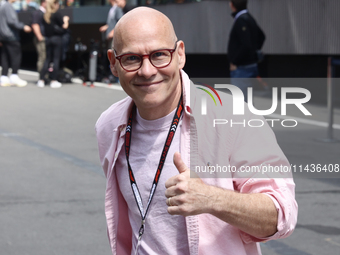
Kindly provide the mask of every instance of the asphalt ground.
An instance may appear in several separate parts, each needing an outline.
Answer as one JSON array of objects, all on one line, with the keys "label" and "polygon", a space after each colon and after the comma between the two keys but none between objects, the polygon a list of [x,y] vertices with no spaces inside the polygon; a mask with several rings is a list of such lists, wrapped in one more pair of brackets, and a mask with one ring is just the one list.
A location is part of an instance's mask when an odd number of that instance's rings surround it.
[{"label": "asphalt ground", "polygon": [[[118,85],[108,86],[97,83],[94,88],[85,87],[80,84],[65,84],[61,89],[41,88],[36,87],[37,75],[27,72],[21,72],[20,76],[29,81],[29,85],[23,88],[11,87],[0,87],[0,255],[44,255],[48,254],[69,255],[109,255],[110,251],[107,239],[104,212],[105,179],[100,166],[94,130],[95,123],[100,114],[112,104],[126,96]],[[328,175],[321,179],[311,175],[301,175],[297,173],[295,177],[296,187],[296,196],[299,206],[298,224],[294,233],[288,239],[271,241],[261,245],[264,255],[279,255],[340,254],[340,217],[338,212],[340,208],[340,175]],[[274,127],[278,142],[292,164],[300,165],[321,164],[340,164],[340,143],[325,143],[317,140],[327,136],[326,128],[327,110],[325,106],[309,105],[307,107],[314,116],[305,119],[294,128],[285,128],[279,125]],[[335,109],[334,115],[335,123],[334,137],[340,139],[340,109]],[[267,98],[256,97],[256,105],[268,105],[271,101]],[[289,115],[303,118],[295,109],[288,109]]]}]

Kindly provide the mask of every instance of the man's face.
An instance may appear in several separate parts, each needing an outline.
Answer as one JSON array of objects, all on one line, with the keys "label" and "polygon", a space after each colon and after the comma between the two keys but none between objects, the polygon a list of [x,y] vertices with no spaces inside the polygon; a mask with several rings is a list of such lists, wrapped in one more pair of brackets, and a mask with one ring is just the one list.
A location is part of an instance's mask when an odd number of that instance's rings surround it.
[{"label": "man's face", "polygon": [[[180,71],[183,67],[185,62],[184,44],[181,41],[177,43],[176,51],[172,54],[172,60],[169,66],[162,68],[157,68],[152,65],[147,57],[143,58],[142,66],[139,70],[131,72],[125,71],[121,66],[118,60],[116,60],[113,52],[108,53],[111,62],[113,74],[119,77],[121,85],[126,93],[133,99],[137,106],[152,110],[156,107],[162,107],[168,102],[176,97],[181,90]],[[115,45],[117,55],[129,53],[144,54],[149,54],[153,51],[161,49],[173,49],[175,46],[175,41],[173,37],[170,37],[168,32],[162,30],[161,26],[149,25],[143,24],[137,29],[128,29],[122,33],[120,42]]]}]

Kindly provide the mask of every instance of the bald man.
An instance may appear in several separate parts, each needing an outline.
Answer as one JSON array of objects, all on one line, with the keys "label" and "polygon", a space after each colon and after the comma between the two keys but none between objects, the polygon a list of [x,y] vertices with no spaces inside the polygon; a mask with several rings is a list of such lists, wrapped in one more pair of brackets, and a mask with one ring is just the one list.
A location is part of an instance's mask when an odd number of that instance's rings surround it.
[{"label": "bald man", "polygon": [[[260,164],[288,165],[287,160],[278,146],[270,128],[266,126],[264,131],[257,131],[235,127],[227,132],[206,132],[211,127],[197,124],[193,113],[199,110],[197,90],[189,90],[194,86],[183,69],[186,60],[184,42],[178,39],[171,22],[165,15],[151,8],[139,7],[125,14],[116,25],[113,41],[113,47],[108,52],[112,74],[120,78],[121,85],[128,97],[114,104],[102,114],[96,124],[96,129],[101,163],[107,179],[105,210],[106,214],[109,240],[113,254],[178,254],[182,255],[215,254],[261,254],[258,242],[285,237],[291,234],[296,223],[297,213],[297,205],[294,196],[294,182],[288,173],[280,179],[241,177],[234,174],[227,178],[190,178],[190,160],[198,164],[206,164],[208,155],[214,157],[215,152],[225,152],[222,156],[225,164],[234,165],[240,168],[245,165]],[[231,96],[222,96],[226,104],[231,106]],[[257,148],[253,154],[249,153],[250,148]],[[214,144],[214,150],[208,150]]]}]

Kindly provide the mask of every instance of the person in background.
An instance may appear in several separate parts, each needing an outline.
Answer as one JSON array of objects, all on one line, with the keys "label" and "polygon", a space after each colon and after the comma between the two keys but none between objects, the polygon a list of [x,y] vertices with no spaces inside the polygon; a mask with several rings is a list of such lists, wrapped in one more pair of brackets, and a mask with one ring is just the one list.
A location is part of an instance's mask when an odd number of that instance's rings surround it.
[{"label": "person in background", "polygon": [[265,40],[265,35],[254,19],[247,10],[247,0],[230,0],[230,7],[232,11],[232,15],[234,18],[234,22],[230,34],[228,46],[228,56],[230,64],[230,71],[231,83],[241,89],[247,102],[247,88],[252,86],[252,80],[249,78],[256,78],[258,75],[258,67],[257,63],[261,60],[262,56],[261,49]]},{"label": "person in background", "polygon": [[34,44],[35,45],[38,57],[37,60],[37,72],[41,72],[42,69],[46,58],[46,54],[45,35],[44,28],[43,24],[44,14],[46,11],[46,0],[41,0],[41,4],[39,8],[40,9],[33,12],[32,27],[35,36],[33,40]]},{"label": "person in background", "polygon": [[[13,86],[23,87],[27,85],[27,81],[20,79],[18,75],[18,70],[20,66],[22,57],[20,39],[19,35],[20,29],[27,33],[32,31],[31,27],[21,22],[19,22],[17,14],[11,4],[17,0],[8,0],[8,2],[2,0],[0,3],[0,40],[2,44],[2,52],[1,56],[2,72],[0,81],[2,87],[8,86],[15,85]],[[12,68],[12,72],[10,78],[8,75],[9,68]]]},{"label": "person in background", "polygon": [[[24,1],[26,2],[26,8],[23,10],[31,11],[35,11],[39,9],[39,6],[36,1],[32,0],[28,0]],[[41,2],[43,2],[42,0]]]},{"label": "person in background", "polygon": [[[114,33],[114,28],[119,19],[124,15],[122,8],[118,6],[118,4],[117,0],[109,0],[112,7],[111,7],[109,12],[108,15],[106,24],[100,27],[99,30],[102,34],[102,40],[104,45],[106,39],[106,49],[110,49],[112,44],[112,40]],[[103,72],[104,76],[109,78],[105,78],[103,79],[110,82],[112,81],[118,84],[119,80],[118,78],[114,78],[107,67],[108,66],[109,66],[108,60],[105,53],[103,56],[102,62],[104,67],[104,71]],[[121,6],[124,3],[120,2]]]},{"label": "person in background", "polygon": [[46,37],[45,36],[46,50],[46,58],[42,69],[40,73],[40,79],[37,83],[37,87],[45,87],[45,83],[44,78],[48,71],[48,67],[52,59],[53,65],[53,70],[51,76],[50,88],[58,88],[63,87],[61,83],[56,80],[58,75],[61,55],[62,47],[62,36],[65,32],[69,25],[69,16],[62,16],[60,12],[57,12],[59,8],[59,0],[46,0],[46,11],[44,15],[43,24],[44,29]]},{"label": "person in background", "polygon": [[108,14],[106,25],[101,26],[99,29],[99,31],[103,33],[104,31],[106,34],[106,39],[108,40],[109,48],[111,47],[112,40],[114,32],[114,28],[119,19],[123,16],[123,12],[122,10],[117,4],[116,0],[110,0],[111,8]]}]

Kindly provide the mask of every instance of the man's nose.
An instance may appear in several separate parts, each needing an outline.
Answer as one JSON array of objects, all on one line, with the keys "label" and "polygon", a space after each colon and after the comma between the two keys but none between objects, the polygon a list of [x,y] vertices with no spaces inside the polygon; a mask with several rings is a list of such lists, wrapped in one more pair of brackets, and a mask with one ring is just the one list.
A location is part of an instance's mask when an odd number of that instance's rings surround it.
[{"label": "man's nose", "polygon": [[149,78],[156,74],[158,70],[157,69],[157,68],[152,65],[150,60],[148,56],[143,56],[142,62],[142,66],[141,67],[138,71],[138,75],[142,76],[146,78]]}]

